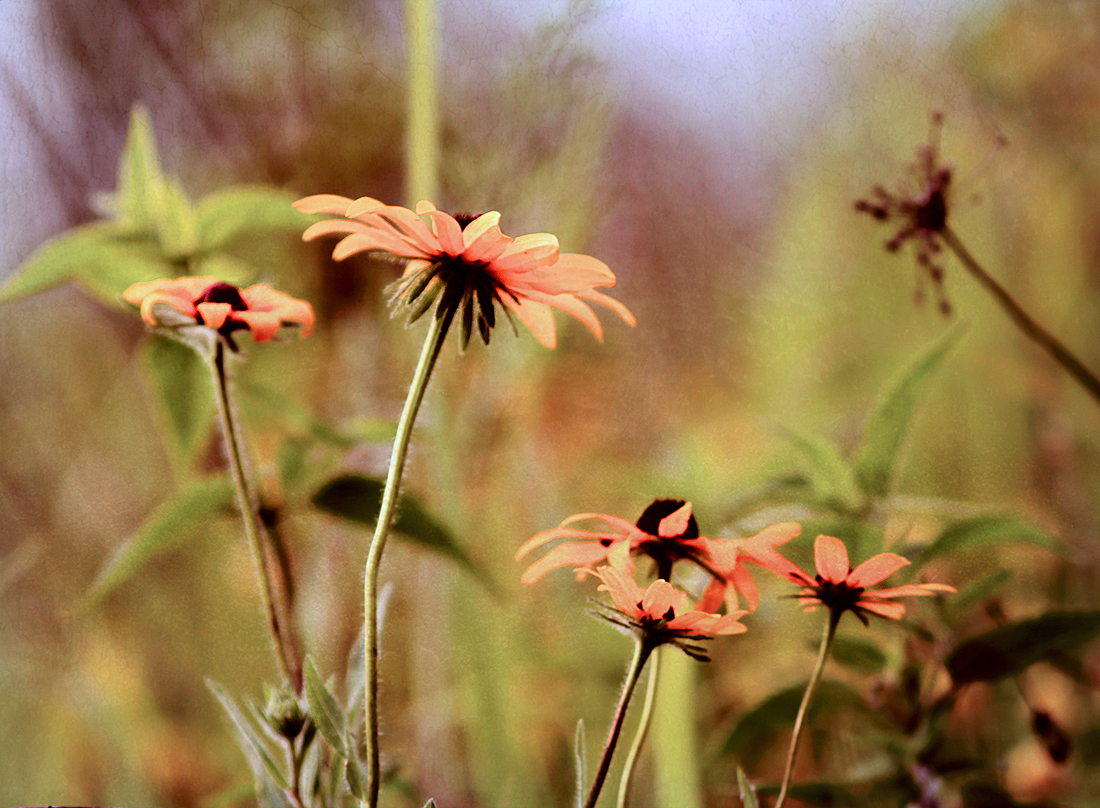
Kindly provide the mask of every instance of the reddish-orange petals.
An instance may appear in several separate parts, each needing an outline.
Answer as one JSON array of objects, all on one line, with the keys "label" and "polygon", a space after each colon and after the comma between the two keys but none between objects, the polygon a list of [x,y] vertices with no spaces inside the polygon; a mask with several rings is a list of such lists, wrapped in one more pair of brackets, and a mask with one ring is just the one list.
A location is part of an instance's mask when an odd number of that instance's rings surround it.
[{"label": "reddish-orange petals", "polygon": [[556,236],[543,233],[512,238],[503,234],[499,226],[500,213],[493,211],[474,217],[454,216],[438,210],[430,201],[418,202],[416,210],[386,205],[369,197],[353,200],[333,195],[316,195],[299,200],[294,206],[305,213],[332,213],[346,218],[317,222],[302,235],[307,240],[326,234],[344,234],[332,254],[338,261],[360,251],[380,250],[408,260],[399,296],[408,303],[439,285],[454,287],[451,295],[442,294],[440,305],[457,310],[460,306],[470,309],[465,330],[471,329],[475,310],[478,328],[485,343],[495,323],[493,307],[497,302],[517,317],[547,348],[556,346],[556,330],[551,310],[557,308],[583,322],[599,340],[603,329],[587,302],[597,302],[615,312],[631,326],[637,321],[624,305],[595,289],[615,285],[615,276],[605,264],[587,255],[560,253]]},{"label": "reddish-orange petals", "polygon": [[157,312],[158,304],[167,305],[184,316],[194,318],[195,325],[204,325],[222,334],[232,343],[232,331],[248,330],[255,342],[264,342],[273,339],[283,327],[296,327],[304,338],[311,333],[315,320],[311,305],[261,284],[239,289],[210,276],[167,279],[133,284],[122,293],[123,299],[139,307],[143,319],[151,325],[179,325],[179,322],[163,323]]}]

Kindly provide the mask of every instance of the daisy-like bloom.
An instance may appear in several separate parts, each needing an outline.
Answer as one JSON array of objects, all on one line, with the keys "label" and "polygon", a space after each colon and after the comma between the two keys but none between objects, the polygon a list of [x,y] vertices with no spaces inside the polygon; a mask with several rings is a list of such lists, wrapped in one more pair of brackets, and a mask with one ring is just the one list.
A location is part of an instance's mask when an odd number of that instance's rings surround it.
[{"label": "daisy-like bloom", "polygon": [[[524,584],[533,583],[553,569],[570,566],[577,568],[578,579],[594,566],[605,561],[618,546],[625,545],[632,556],[647,556],[654,561],[658,578],[669,579],[673,565],[678,561],[689,561],[709,572],[714,577],[700,601],[713,610],[725,600],[730,611],[738,609],[737,592],[745,597],[751,610],[755,610],[759,599],[758,591],[744,564],[745,555],[751,548],[753,557],[766,555],[770,548],[790,540],[802,530],[798,523],[785,523],[769,527],[749,539],[709,539],[701,536],[689,501],[659,498],[648,506],[636,523],[610,514],[584,513],[569,517],[557,527],[537,534],[527,541],[516,554],[517,560],[535,548],[556,539],[580,539],[559,544],[525,571],[521,579]],[[572,526],[584,520],[602,520],[611,530],[585,530]]]},{"label": "daisy-like bloom", "polygon": [[[210,276],[167,279],[133,284],[121,294],[127,302],[140,307],[141,316],[149,325],[178,327],[186,324],[186,318],[192,318],[195,325],[206,326],[221,335],[232,350],[238,350],[231,334],[247,329],[255,342],[265,342],[274,338],[283,327],[300,329],[301,336],[306,337],[311,333],[314,323],[314,313],[309,303],[292,297],[260,284],[241,289]],[[168,316],[177,313],[184,317]]]},{"label": "daisy-like bloom", "polygon": [[615,612],[602,611],[601,616],[622,627],[639,632],[651,648],[668,643],[675,644],[694,658],[705,661],[708,657],[702,648],[687,641],[708,639],[714,636],[743,633],[748,629],[739,621],[747,612],[739,611],[722,614],[710,613],[689,605],[689,596],[664,579],[657,579],[643,590],[633,578],[634,565],[625,546],[620,546],[612,556],[610,564],[585,572],[597,576],[602,582],[598,589],[609,593],[615,605]]},{"label": "daisy-like bloom", "polygon": [[602,262],[588,255],[560,253],[557,237],[544,233],[524,235],[514,238],[504,235],[499,226],[500,213],[494,211],[475,216],[441,212],[431,202],[421,201],[414,211],[366,197],[354,200],[334,195],[316,195],[299,200],[294,206],[304,213],[329,213],[346,217],[318,222],[307,229],[302,238],[309,240],[328,233],[347,234],[336,246],[332,256],[339,261],[357,252],[379,250],[409,261],[393,298],[411,307],[410,323],[436,304],[435,316],[448,322],[461,310],[461,346],[467,345],[475,322],[483,342],[487,344],[496,321],[495,306],[499,303],[510,319],[513,314],[548,348],[556,346],[556,331],[551,309],[555,307],[580,320],[602,341],[602,327],[588,303],[597,302],[610,309],[632,326],[636,317],[621,303],[596,289],[615,285],[615,274]]},{"label": "daisy-like bloom", "polygon": [[[861,199],[855,202],[855,210],[865,213],[882,222],[897,220],[901,226],[885,244],[887,252],[896,253],[908,241],[915,242],[918,271],[926,274],[931,281],[941,313],[950,314],[951,306],[943,290],[944,269],[935,259],[943,247],[942,235],[946,227],[949,209],[948,192],[952,177],[952,168],[939,162],[938,135],[943,119],[942,114],[934,113],[932,120],[933,132],[928,143],[917,148],[917,161],[908,169],[913,181],[901,181],[896,192],[887,191],[882,185],[876,185],[872,190],[872,199]],[[919,302],[923,297],[921,276],[919,273],[916,298]]]},{"label": "daisy-like bloom", "polygon": [[899,619],[905,612],[904,604],[893,601],[897,597],[931,596],[939,592],[950,593],[956,591],[953,587],[938,583],[911,584],[887,589],[867,590],[911,562],[901,556],[890,552],[875,555],[852,570],[847,550],[841,539],[820,534],[815,541],[815,563],[818,575],[812,577],[776,552],[764,553],[749,559],[801,586],[798,596],[805,611],[812,611],[823,605],[829,609],[836,620],[846,611],[850,611],[866,625],[868,612],[892,619]]}]

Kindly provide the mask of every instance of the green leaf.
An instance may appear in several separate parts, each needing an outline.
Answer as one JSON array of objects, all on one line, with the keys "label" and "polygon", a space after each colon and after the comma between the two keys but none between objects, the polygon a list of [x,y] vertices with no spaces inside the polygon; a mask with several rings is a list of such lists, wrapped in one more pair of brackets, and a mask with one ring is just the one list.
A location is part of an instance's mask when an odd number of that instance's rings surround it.
[{"label": "green leaf", "polygon": [[993,681],[1020,673],[1032,664],[1058,657],[1075,650],[1100,634],[1100,611],[1066,611],[1048,613],[1038,617],[1002,626],[964,641],[954,648],[944,662],[956,686],[979,681]]},{"label": "green leaf", "polygon": [[1012,514],[988,514],[955,522],[944,530],[933,543],[924,549],[913,566],[913,572],[928,561],[960,550],[988,544],[1019,543],[1032,544],[1057,552],[1062,550],[1060,543],[1049,535]]},{"label": "green leaf", "polygon": [[831,651],[831,658],[837,663],[854,670],[869,673],[876,673],[882,671],[888,662],[884,653],[873,643],[848,637],[837,636],[834,641]]},{"label": "green leaf", "polygon": [[801,453],[807,462],[806,470],[809,476],[812,488],[820,501],[831,509],[847,512],[858,511],[863,505],[863,498],[851,466],[831,443],[807,437],[777,424],[774,428]]},{"label": "green leaf", "polygon": [[151,239],[125,235],[115,222],[97,222],[73,228],[42,245],[0,289],[0,304],[44,291],[70,281],[76,281],[109,304],[116,306],[121,304],[119,296],[130,284],[177,274]]},{"label": "green leaf", "polygon": [[963,333],[965,325],[961,324],[948,330],[912,362],[885,390],[870,418],[864,433],[864,438],[855,460],[855,475],[864,492],[870,497],[882,497],[887,494],[892,473],[906,433],[925,384],[932,372]]},{"label": "green leaf", "polygon": [[128,225],[139,231],[149,233],[156,232],[165,181],[158,158],[153,128],[148,114],[144,107],[138,105],[132,108],[127,136],[119,166],[116,192],[110,202],[115,213]]},{"label": "green leaf", "polygon": [[976,605],[984,601],[1000,590],[1013,576],[1012,570],[1000,569],[968,583],[962,587],[947,601],[950,612],[958,619],[965,617]]},{"label": "green leaf", "polygon": [[218,683],[206,678],[207,686],[218,700],[232,721],[237,731],[239,744],[246,756],[258,783],[261,787],[265,781],[269,781],[280,789],[288,789],[287,780],[274,761],[263,739],[251,725],[228,693]]},{"label": "green leaf", "polygon": [[343,756],[348,756],[348,749],[345,737],[347,726],[345,717],[336,699],[329,691],[317,672],[311,657],[307,656],[304,665],[305,689],[311,715],[318,729],[333,748]]},{"label": "green leaf", "polygon": [[196,352],[183,343],[163,337],[156,337],[146,341],[143,347],[143,361],[144,369],[154,391],[168,431],[170,448],[182,471],[189,470],[197,452],[202,448],[208,435],[215,412],[215,407],[209,369]]},{"label": "green leaf", "polygon": [[739,765],[736,770],[740,797],[742,802],[743,808],[759,808],[759,805],[755,790],[749,781],[743,769]]},{"label": "green leaf", "polygon": [[189,200],[179,183],[173,180],[163,182],[158,208],[154,211],[156,231],[159,237],[160,244],[167,258],[172,261],[181,261],[194,254],[197,244],[197,232],[196,217]]},{"label": "green leaf", "polygon": [[[326,483],[312,498],[314,506],[325,512],[350,520],[365,526],[374,526],[379,512],[384,486],[382,481],[355,474],[338,476]],[[392,529],[423,546],[450,557],[475,574],[487,585],[491,586],[487,576],[456,542],[448,530],[424,509],[417,500],[404,494],[399,497],[397,512]]]},{"label": "green leaf", "polygon": [[357,799],[365,801],[368,797],[367,792],[366,776],[357,758],[354,755],[347,758],[345,764],[345,779],[351,792]]},{"label": "green leaf", "polygon": [[150,559],[179,545],[203,525],[204,520],[225,512],[231,507],[235,494],[233,486],[228,479],[220,476],[202,479],[186,487],[170,499],[158,506],[134,536],[118,549],[100,572],[81,603],[80,609],[90,608],[128,579]]},{"label": "green leaf", "polygon": [[[720,754],[732,756],[742,761],[759,759],[766,751],[771,742],[790,727],[794,722],[806,687],[805,683],[776,693],[742,716],[722,747]],[[821,721],[831,714],[842,711],[868,712],[858,692],[849,686],[835,680],[821,680],[807,715],[807,721],[811,724]]]},{"label": "green leaf", "polygon": [[206,251],[221,250],[243,235],[276,231],[301,234],[317,217],[301,213],[292,206],[297,196],[281,189],[259,185],[243,185],[215,192],[205,197],[196,209],[200,249]]}]

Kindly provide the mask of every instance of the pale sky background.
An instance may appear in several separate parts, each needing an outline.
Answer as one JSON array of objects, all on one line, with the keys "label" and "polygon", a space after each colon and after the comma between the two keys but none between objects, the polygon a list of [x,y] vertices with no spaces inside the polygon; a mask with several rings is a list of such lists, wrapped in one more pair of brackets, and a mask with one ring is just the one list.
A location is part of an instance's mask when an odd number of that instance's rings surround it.
[{"label": "pale sky background", "polygon": [[[961,20],[992,3],[975,0],[606,0],[587,31],[595,52],[611,63],[619,91],[636,108],[709,134],[719,152],[738,150],[743,165],[746,149],[763,163],[798,149],[806,123],[815,121],[849,90],[845,65],[863,42],[902,36],[927,46],[933,55],[942,50]],[[59,226],[17,189],[34,188],[41,180],[29,132],[13,112],[9,98],[0,86],[0,163],[7,192],[0,197],[0,277],[5,276],[42,240]],[[464,50],[483,53],[486,40],[507,31],[528,30],[556,13],[566,13],[572,4],[566,0],[440,0],[445,59],[473,72],[492,68],[482,61],[464,58]],[[68,112],[51,100],[57,91],[33,46],[28,26],[36,25],[34,4],[29,0],[0,0],[0,55],[23,84],[30,88],[44,116],[64,128]]]}]

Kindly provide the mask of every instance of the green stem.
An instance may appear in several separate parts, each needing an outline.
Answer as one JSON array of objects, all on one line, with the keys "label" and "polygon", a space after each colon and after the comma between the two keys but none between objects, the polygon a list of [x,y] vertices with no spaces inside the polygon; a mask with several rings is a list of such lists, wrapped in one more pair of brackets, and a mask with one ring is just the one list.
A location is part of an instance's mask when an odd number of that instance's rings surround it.
[{"label": "green stem", "polygon": [[1100,403],[1100,380],[1067,348],[1056,338],[1034,320],[1011,296],[1000,284],[985,271],[950,228],[946,227],[940,232],[943,239],[970,273],[997,301],[1022,332],[1038,344]]},{"label": "green stem", "polygon": [[275,655],[281,671],[297,692],[301,691],[302,676],[300,668],[287,646],[287,636],[274,600],[271,578],[262,543],[257,503],[244,471],[242,441],[233,413],[229,381],[225,363],[225,346],[222,338],[217,338],[211,365],[214,378],[217,404],[222,428],[227,444],[229,460],[246,537],[260,578],[261,597],[275,648]]},{"label": "green stem", "polygon": [[646,693],[643,709],[635,736],[627,756],[620,782],[616,806],[620,808],[628,808],[636,764],[650,727],[657,692],[661,657],[663,652],[659,650],[652,658],[650,667]]},{"label": "green stem", "polygon": [[614,717],[608,740],[605,745],[599,768],[587,799],[584,808],[594,808],[607,775],[631,696],[647,660],[655,648],[646,634],[642,633],[637,637],[634,654]]},{"label": "green stem", "polygon": [[367,747],[370,808],[377,808],[381,770],[378,742],[378,659],[379,645],[377,612],[379,569],[388,533],[395,514],[401,481],[414,422],[423,399],[431,373],[441,349],[454,312],[450,310],[440,318],[433,317],[427,334],[398,426],[376,527],[366,562],[364,589],[364,605],[366,743]]},{"label": "green stem", "polygon": [[779,795],[774,808],[782,808],[786,800],[790,786],[794,764],[802,728],[809,710],[813,695],[823,672],[842,612],[831,612],[823,633],[822,641],[817,659],[797,714],[783,778]]}]

